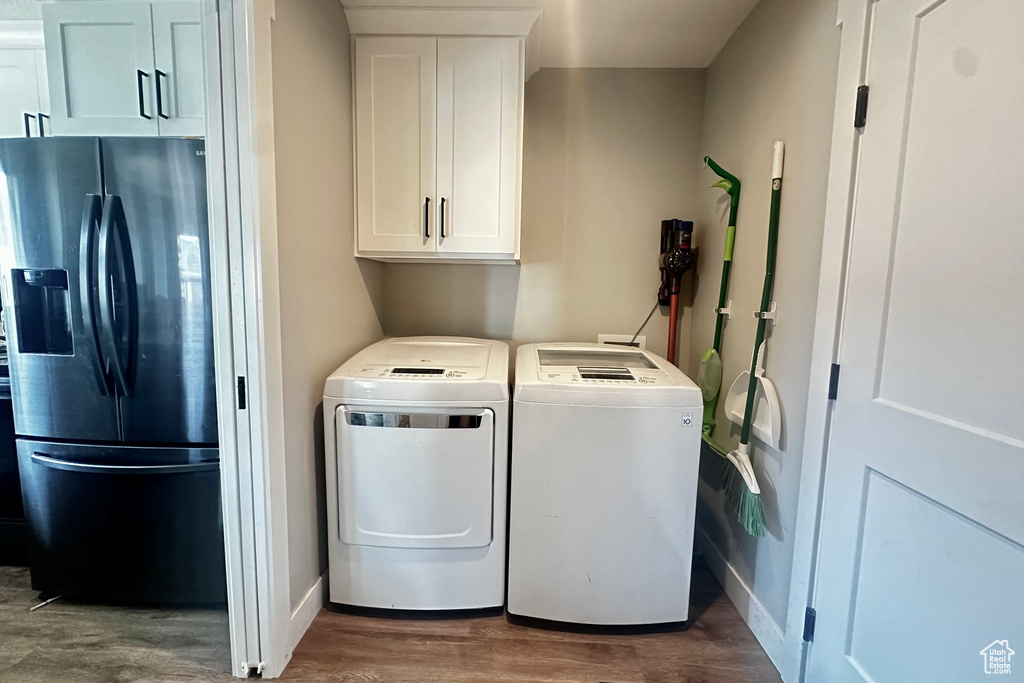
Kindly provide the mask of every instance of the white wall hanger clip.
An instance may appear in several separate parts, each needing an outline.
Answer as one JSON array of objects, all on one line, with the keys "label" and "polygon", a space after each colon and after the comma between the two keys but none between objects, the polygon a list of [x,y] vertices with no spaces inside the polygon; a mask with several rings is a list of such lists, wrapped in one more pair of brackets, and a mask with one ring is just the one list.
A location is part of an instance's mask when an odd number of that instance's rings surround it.
[{"label": "white wall hanger clip", "polygon": [[724,315],[727,319],[731,317],[731,300],[727,299],[724,307],[717,307],[714,309],[715,313],[720,315]]},{"label": "white wall hanger clip", "polygon": [[770,322],[774,325],[777,321],[777,309],[776,302],[772,301],[768,311],[754,311],[753,315],[755,319],[764,319]]}]

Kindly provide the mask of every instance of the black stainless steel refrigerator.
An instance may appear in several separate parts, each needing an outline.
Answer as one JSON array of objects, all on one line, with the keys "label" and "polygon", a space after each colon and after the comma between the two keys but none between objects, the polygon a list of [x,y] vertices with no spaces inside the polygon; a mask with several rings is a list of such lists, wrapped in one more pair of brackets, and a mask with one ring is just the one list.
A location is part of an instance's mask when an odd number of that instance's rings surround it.
[{"label": "black stainless steel refrigerator", "polygon": [[164,603],[209,603],[226,601],[226,590],[217,442],[204,141],[184,138],[58,138],[0,140],[0,270],[21,484],[29,535],[29,558],[34,590],[105,601]]}]

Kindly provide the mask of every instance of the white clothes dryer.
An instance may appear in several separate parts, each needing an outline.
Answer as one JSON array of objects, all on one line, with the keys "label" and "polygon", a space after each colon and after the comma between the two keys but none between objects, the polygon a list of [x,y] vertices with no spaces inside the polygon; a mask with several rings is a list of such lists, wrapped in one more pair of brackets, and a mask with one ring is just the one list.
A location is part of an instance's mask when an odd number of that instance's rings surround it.
[{"label": "white clothes dryer", "polygon": [[501,607],[504,603],[507,497],[509,399],[508,345],[495,341],[449,337],[387,338],[358,353],[327,379],[324,392],[324,416],[330,568],[329,599],[335,603],[364,607],[413,610],[450,610]]}]

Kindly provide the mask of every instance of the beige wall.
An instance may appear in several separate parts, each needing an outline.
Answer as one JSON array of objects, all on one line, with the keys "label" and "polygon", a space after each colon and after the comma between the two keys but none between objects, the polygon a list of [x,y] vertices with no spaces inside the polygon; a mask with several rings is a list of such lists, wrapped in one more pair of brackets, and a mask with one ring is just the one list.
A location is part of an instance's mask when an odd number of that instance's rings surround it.
[{"label": "beige wall", "polygon": [[353,255],[353,189],[350,54],[348,29],[341,4],[335,0],[289,0],[276,3],[276,18],[272,30],[274,109],[277,189],[277,217],[284,396],[286,472],[291,603],[294,609],[326,567],[323,457],[321,402],[325,378],[353,353],[383,336],[373,302],[380,292],[382,266],[372,262],[357,262]]},{"label": "beige wall", "polygon": [[[840,39],[836,23],[837,0],[773,0],[759,3],[708,68],[701,150],[740,178],[742,185],[730,293],[735,311],[724,332],[724,394],[737,374],[749,367],[756,325],[750,313],[758,308],[764,271],[773,142],[779,138],[787,143],[774,297],[780,318],[768,342],[766,375],[774,382],[780,396],[784,418],[783,451],[774,451],[756,443],[754,459],[766,509],[768,532],[760,541],[743,533],[731,516],[725,516],[718,484],[722,461],[706,451],[702,463],[698,523],[781,630],[785,629],[809,374]],[[702,229],[698,238],[705,257],[700,265],[688,369],[695,373],[702,353],[711,344],[727,212],[721,191],[707,188],[715,177],[707,170],[697,185]],[[719,405],[717,439],[732,446],[738,442],[738,429],[726,420]]]},{"label": "beige wall", "polygon": [[[387,264],[385,273],[384,326],[387,335],[458,334],[519,341],[596,341],[598,333],[633,334],[653,307],[657,291],[660,220],[667,218],[692,218],[699,204],[693,190],[700,174],[699,140],[703,107],[704,74],[702,70],[648,69],[543,69],[526,84],[522,209],[522,266],[492,266]],[[666,352],[667,310],[654,315],[646,330],[649,348],[661,355]],[[680,358],[687,358],[691,312],[687,305],[679,328]]]}]

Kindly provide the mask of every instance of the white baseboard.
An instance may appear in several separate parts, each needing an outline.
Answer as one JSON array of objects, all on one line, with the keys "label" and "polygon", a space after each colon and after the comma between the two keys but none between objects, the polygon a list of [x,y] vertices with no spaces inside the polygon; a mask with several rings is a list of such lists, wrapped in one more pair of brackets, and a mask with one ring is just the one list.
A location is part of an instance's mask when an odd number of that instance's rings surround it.
[{"label": "white baseboard", "polygon": [[785,634],[715,544],[711,540],[702,528],[698,526],[695,531],[695,544],[697,549],[703,556],[707,564],[750,629],[777,669],[781,672],[785,648]]},{"label": "white baseboard", "polygon": [[309,590],[300,603],[292,612],[290,619],[288,653],[292,652],[299,642],[324,604],[324,579],[322,575]]}]

